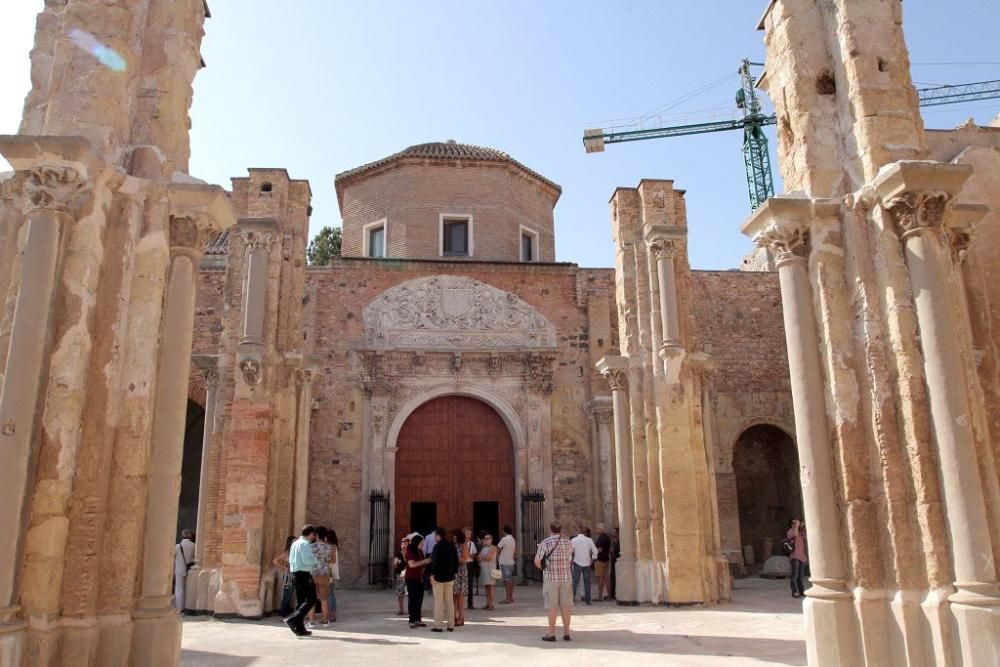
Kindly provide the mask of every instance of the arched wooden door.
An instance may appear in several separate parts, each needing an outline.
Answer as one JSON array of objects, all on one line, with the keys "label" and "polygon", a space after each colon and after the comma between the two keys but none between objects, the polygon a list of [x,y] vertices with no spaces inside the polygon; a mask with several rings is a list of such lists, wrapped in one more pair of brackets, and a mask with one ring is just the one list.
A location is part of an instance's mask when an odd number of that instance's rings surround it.
[{"label": "arched wooden door", "polygon": [[495,536],[503,525],[515,526],[514,490],[515,486],[514,455],[511,436],[502,419],[492,407],[476,399],[459,396],[444,396],[427,402],[415,410],[402,426],[397,442],[395,473],[395,531],[401,535],[413,530],[426,534],[436,525],[449,530],[469,526],[475,530],[486,529]]}]

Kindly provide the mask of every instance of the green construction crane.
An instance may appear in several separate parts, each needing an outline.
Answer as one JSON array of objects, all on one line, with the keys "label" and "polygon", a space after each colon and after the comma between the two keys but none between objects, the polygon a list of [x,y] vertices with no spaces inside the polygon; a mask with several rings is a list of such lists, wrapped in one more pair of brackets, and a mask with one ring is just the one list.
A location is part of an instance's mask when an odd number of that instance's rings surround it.
[{"label": "green construction crane", "polygon": [[[735,130],[743,130],[743,150],[751,209],[755,209],[774,194],[774,189],[767,140],[763,130],[764,126],[777,124],[776,116],[763,114],[756,92],[756,79],[749,68],[764,65],[744,59],[739,69],[742,84],[736,95],[737,107],[744,113],[740,119],[647,129],[621,131],[597,129],[585,130],[583,141],[587,153],[603,151],[606,144]],[[917,90],[921,106],[933,106],[988,99],[1000,98],[1000,79],[957,85],[947,85]]]}]

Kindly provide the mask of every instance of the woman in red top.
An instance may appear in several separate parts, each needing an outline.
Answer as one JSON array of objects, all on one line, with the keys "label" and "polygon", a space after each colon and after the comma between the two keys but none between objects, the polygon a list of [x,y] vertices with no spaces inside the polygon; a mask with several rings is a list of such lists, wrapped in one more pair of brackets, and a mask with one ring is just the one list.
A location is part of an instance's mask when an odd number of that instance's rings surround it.
[{"label": "woman in red top", "polygon": [[799,519],[792,519],[785,538],[794,541],[794,548],[789,556],[791,567],[790,584],[793,598],[799,598],[804,596],[803,572],[805,565],[808,561],[805,536],[805,527]]},{"label": "woman in red top", "polygon": [[426,623],[422,622],[421,615],[424,592],[423,577],[424,566],[431,562],[431,558],[425,558],[421,547],[423,539],[419,533],[414,533],[409,536],[410,540],[409,546],[405,552],[406,566],[404,577],[408,598],[409,628],[426,627]]}]

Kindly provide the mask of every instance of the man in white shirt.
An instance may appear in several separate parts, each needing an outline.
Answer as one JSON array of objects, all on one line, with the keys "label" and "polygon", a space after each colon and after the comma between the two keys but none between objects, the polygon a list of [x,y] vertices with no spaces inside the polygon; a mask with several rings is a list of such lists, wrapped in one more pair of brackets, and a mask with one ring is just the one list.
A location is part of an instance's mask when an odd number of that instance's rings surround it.
[{"label": "man in white shirt", "polygon": [[195,561],[194,556],[195,552],[194,533],[186,528],[182,533],[182,539],[175,547],[175,591],[174,606],[182,612],[185,607],[185,589],[187,572]]},{"label": "man in white shirt", "polygon": [[584,584],[584,598],[587,605],[591,605],[591,567],[599,552],[594,542],[586,533],[586,528],[581,525],[577,536],[571,540],[573,551],[572,577],[573,597],[576,602],[578,583],[582,577]]},{"label": "man in white shirt", "polygon": [[504,535],[500,540],[497,546],[499,551],[498,564],[502,573],[505,590],[505,599],[501,601],[501,604],[510,604],[514,602],[513,595],[513,589],[514,583],[513,579],[516,560],[516,541],[512,534],[512,528],[508,525],[504,525],[503,530]]},{"label": "man in white shirt", "polygon": [[[425,538],[422,544],[422,548],[427,558],[431,558],[435,547],[438,541],[437,529],[430,532]],[[425,568],[424,573],[424,580],[425,592],[429,592],[432,591],[430,568]]]}]

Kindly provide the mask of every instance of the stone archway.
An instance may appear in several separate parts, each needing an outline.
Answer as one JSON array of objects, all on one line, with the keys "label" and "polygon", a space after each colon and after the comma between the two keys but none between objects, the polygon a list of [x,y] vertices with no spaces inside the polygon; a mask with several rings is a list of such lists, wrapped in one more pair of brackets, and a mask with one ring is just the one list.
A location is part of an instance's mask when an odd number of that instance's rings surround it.
[{"label": "stone archway", "polygon": [[426,534],[434,524],[449,529],[470,526],[476,529],[483,528],[495,533],[504,524],[515,525],[516,513],[515,497],[516,483],[515,453],[511,434],[500,414],[485,402],[467,396],[447,395],[429,400],[413,411],[403,423],[396,440],[395,493],[395,525],[398,533],[414,529]]},{"label": "stone archway", "polygon": [[188,399],[184,435],[184,440],[176,533],[176,540],[180,541],[180,532],[185,529],[195,530],[197,523],[200,481],[205,423],[205,409],[197,403]]},{"label": "stone archway", "polygon": [[754,555],[754,563],[760,566],[769,556],[780,554],[780,543],[785,533],[789,519],[795,517],[801,518],[803,511],[797,450],[793,439],[784,430],[769,424],[756,424],[744,430],[736,441],[733,451],[733,470],[736,482],[740,541],[741,547],[752,546]]}]

